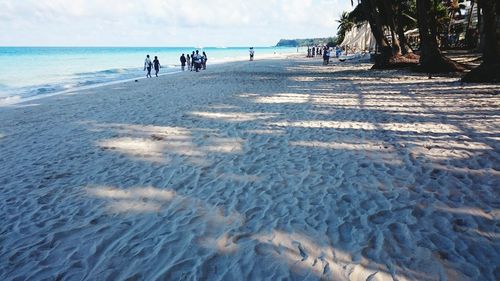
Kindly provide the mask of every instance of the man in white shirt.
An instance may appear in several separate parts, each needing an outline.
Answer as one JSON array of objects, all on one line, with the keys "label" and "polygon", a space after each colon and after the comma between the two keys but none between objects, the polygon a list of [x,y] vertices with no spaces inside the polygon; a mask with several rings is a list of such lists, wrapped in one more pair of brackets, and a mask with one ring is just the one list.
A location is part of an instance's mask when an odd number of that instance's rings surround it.
[{"label": "man in white shirt", "polygon": [[144,68],[145,72],[147,69],[147,76],[145,77],[149,78],[147,77],[152,77],[151,74],[152,66],[152,62],[150,58],[149,53],[146,57],[144,64]]},{"label": "man in white shirt", "polygon": [[198,50],[196,50],[196,53],[194,57],[195,65],[195,71],[198,72],[199,72],[199,71],[202,66],[202,56],[200,55]]},{"label": "man in white shirt", "polygon": [[253,47],[250,47],[249,53],[250,55],[250,61],[253,61],[254,57],[254,52],[255,54]]}]

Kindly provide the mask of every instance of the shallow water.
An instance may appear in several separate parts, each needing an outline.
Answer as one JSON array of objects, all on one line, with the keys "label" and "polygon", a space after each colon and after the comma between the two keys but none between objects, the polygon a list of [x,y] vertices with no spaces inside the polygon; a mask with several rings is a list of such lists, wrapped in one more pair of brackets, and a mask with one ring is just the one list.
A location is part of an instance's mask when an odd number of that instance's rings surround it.
[{"label": "shallow water", "polygon": [[[78,87],[134,78],[144,76],[143,65],[146,53],[153,57],[158,56],[162,66],[161,73],[166,73],[178,70],[179,58],[182,53],[188,54],[197,49],[205,51],[209,58],[209,64],[217,63],[246,57],[249,49],[245,47],[217,48],[174,47],[162,48],[122,47],[0,47],[0,103],[14,97],[23,98],[53,93]],[[256,55],[267,55],[275,53],[289,53],[296,52],[296,48],[285,48],[264,47],[256,49]]]}]

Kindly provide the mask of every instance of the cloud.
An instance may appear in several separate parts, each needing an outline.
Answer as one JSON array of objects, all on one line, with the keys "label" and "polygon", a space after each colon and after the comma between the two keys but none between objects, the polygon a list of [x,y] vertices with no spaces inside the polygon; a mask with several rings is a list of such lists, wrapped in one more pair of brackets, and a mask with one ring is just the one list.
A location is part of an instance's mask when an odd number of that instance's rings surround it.
[{"label": "cloud", "polygon": [[137,0],[43,0],[26,0],[22,1],[0,0],[0,41],[5,42],[14,41],[26,43],[32,39],[41,41],[41,34],[51,34],[45,40],[58,44],[68,40],[80,44],[111,43],[122,43],[128,39],[132,45],[144,41],[160,40],[160,44],[181,43],[178,39],[166,39],[170,36],[181,36],[185,33],[185,40],[221,41],[210,44],[237,41],[277,41],[276,34],[281,32],[282,36],[302,35],[308,31],[311,37],[321,34],[328,36],[334,35],[336,24],[335,20],[343,9],[351,9],[349,0],[232,0],[151,0],[147,1]]}]

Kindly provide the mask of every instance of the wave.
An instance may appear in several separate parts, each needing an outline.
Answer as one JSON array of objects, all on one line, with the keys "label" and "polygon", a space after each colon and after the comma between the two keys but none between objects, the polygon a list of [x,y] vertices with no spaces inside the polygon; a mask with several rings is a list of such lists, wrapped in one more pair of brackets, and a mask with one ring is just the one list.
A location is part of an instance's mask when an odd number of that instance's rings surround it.
[{"label": "wave", "polygon": [[115,69],[109,69],[92,72],[87,72],[77,73],[74,75],[79,76],[92,76],[104,74],[105,75],[109,75],[126,73],[128,72],[140,70],[140,68],[117,68]]},{"label": "wave", "polygon": [[[60,92],[82,88],[97,86],[130,79],[137,79],[145,75],[141,68],[121,68],[117,69],[110,69],[93,72],[79,73],[63,78],[58,82],[47,84],[42,84],[20,87],[10,87],[0,83],[0,106],[8,104],[16,103],[21,100],[26,98],[31,99],[37,96],[44,96],[58,93]],[[165,65],[159,73],[162,74],[175,73],[175,72],[179,66],[171,65]]]},{"label": "wave", "polygon": [[33,92],[36,94],[44,94],[56,91],[61,89],[63,87],[59,86],[46,86],[42,87],[33,89]]},{"label": "wave", "polygon": [[0,97],[0,106],[5,106],[17,103],[23,100],[22,99],[20,96],[8,96],[6,97]]}]

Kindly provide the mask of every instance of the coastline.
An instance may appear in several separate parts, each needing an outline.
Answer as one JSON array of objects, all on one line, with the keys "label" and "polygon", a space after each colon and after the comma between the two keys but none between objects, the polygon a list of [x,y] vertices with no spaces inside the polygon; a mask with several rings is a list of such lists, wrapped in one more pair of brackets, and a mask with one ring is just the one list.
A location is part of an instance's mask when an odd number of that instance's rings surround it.
[{"label": "coastline", "polygon": [[210,65],[201,73],[177,74],[135,82],[129,81],[62,94],[0,108],[0,198],[1,203],[0,280],[56,278],[66,279],[213,280],[391,280],[494,280],[498,275],[496,262],[500,259],[497,224],[500,213],[498,206],[500,106],[499,87],[493,84],[461,84],[455,77],[434,77],[397,70],[369,71],[370,64],[337,63],[323,68],[320,60],[288,55],[274,59],[263,59],[257,54],[256,60]]},{"label": "coastline", "polygon": [[[21,103],[33,101],[45,98],[64,94],[75,93],[81,91],[112,85],[138,80],[147,79],[145,76],[138,76],[137,77],[122,79],[117,79],[105,82],[99,82],[89,85],[76,86],[68,89],[53,92],[45,94],[40,94],[23,97],[19,95],[0,97],[0,108],[14,106]],[[216,67],[228,63],[232,63],[246,61],[248,57],[232,57],[230,58],[220,59],[214,62],[210,60],[209,67]],[[180,64],[175,66],[175,68],[168,67],[159,73],[158,76],[172,75],[182,73],[180,69]],[[260,60],[281,58],[294,55],[293,53],[260,55]]]}]

